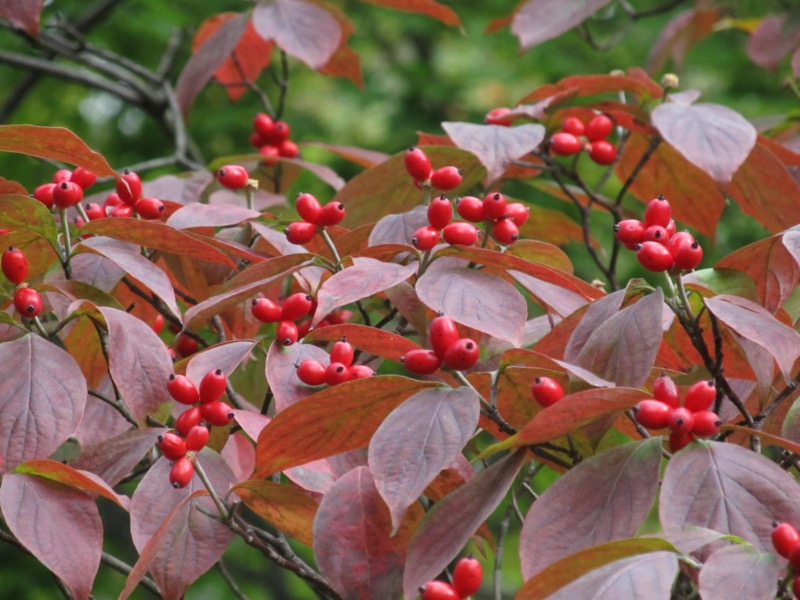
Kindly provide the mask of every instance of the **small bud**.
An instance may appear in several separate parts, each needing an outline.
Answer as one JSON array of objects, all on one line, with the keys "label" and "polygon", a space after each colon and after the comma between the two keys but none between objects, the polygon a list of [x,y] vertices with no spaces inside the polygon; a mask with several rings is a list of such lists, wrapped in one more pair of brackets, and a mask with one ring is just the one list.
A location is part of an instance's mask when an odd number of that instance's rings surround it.
[{"label": "small bud", "polygon": [[664,88],[668,89],[677,88],[679,85],[679,78],[677,74],[673,73],[668,73],[663,76],[661,80],[661,84]]}]

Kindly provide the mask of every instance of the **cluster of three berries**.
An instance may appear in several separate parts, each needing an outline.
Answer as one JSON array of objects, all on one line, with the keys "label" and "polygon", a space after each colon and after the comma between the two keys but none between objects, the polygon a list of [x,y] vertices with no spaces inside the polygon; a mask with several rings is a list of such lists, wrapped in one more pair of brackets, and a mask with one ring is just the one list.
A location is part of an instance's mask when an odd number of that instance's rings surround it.
[{"label": "cluster of three berries", "polygon": [[294,244],[305,244],[310,242],[316,234],[319,227],[333,226],[339,224],[344,218],[346,214],[344,203],[338,202],[330,202],[323,206],[319,200],[313,195],[308,193],[300,193],[296,199],[295,208],[302,221],[291,222],[285,230],[288,241]]},{"label": "cluster of three berries", "polygon": [[472,557],[466,557],[459,560],[454,567],[452,575],[452,584],[444,581],[436,580],[430,581],[420,588],[421,600],[464,600],[478,591],[481,585],[483,572],[480,562]]},{"label": "cluster of three berries", "polygon": [[334,343],[330,352],[328,366],[317,360],[307,359],[300,362],[297,366],[297,376],[304,383],[311,386],[327,385],[334,386],[344,382],[373,376],[375,372],[365,364],[353,364],[355,356],[355,348],[344,338]]},{"label": "cluster of three berries", "polygon": [[294,158],[299,154],[299,149],[296,143],[290,140],[290,126],[285,122],[280,120],[276,121],[265,113],[261,112],[256,114],[253,120],[253,131],[250,136],[250,144],[258,149],[260,154],[265,157],[263,164],[267,166],[275,165],[277,157]]},{"label": "cluster of three berries", "polygon": [[265,323],[277,323],[276,332],[276,341],[283,346],[290,346],[306,334],[310,325],[310,320],[300,321],[314,312],[316,305],[314,297],[303,292],[297,292],[287,297],[282,305],[268,298],[257,298],[252,301],[251,312],[256,319]]},{"label": "cluster of three berries", "polygon": [[480,348],[478,343],[470,338],[461,338],[456,324],[451,318],[441,315],[431,321],[429,333],[429,338],[432,349],[415,349],[408,352],[402,357],[401,361],[409,372],[420,375],[432,374],[444,364],[451,369],[459,371],[468,370],[476,364],[480,357]]}]

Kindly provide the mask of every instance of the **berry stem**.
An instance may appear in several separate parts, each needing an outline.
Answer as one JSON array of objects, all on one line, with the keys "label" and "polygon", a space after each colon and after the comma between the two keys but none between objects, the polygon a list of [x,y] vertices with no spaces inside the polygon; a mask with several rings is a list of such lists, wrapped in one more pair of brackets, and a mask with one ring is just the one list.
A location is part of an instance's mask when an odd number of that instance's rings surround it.
[{"label": "berry stem", "polygon": [[[245,194],[246,198],[247,208],[254,211],[254,198],[257,187],[257,181],[253,180],[248,180],[248,183],[245,187]],[[256,185],[251,185],[251,182],[255,182]]]},{"label": "berry stem", "polygon": [[195,471],[198,475],[212,498],[223,520],[226,522],[230,519],[231,515],[229,510],[217,494],[212,485],[199,460],[195,458],[194,465]]},{"label": "berry stem", "polygon": [[43,326],[38,316],[34,316],[31,320],[37,330],[41,336],[49,340],[51,339],[50,336]]},{"label": "berry stem", "polygon": [[70,264],[71,246],[71,239],[70,235],[66,209],[59,209],[60,219],[62,228],[63,240],[63,245],[62,266],[66,279],[71,279],[71,268]]},{"label": "berry stem", "polygon": [[333,242],[325,228],[319,228],[320,235],[328,248],[331,252],[335,262],[335,269],[338,273],[338,271],[342,270],[341,259],[335,246]]},{"label": "berry stem", "polygon": [[85,211],[85,210],[80,202],[75,205],[75,207],[78,213],[85,223],[88,223],[90,220]]},{"label": "berry stem", "polygon": [[693,312],[691,307],[685,287],[682,280],[682,278],[679,274],[675,279],[676,285],[681,303],[688,317],[692,321],[696,321],[696,317]]}]

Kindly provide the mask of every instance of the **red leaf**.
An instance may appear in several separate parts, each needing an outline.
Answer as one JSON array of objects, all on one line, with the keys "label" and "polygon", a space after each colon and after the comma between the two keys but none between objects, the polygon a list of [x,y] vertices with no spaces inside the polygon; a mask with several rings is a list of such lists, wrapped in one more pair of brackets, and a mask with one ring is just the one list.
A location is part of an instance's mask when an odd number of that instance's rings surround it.
[{"label": "red leaf", "polygon": [[252,441],[241,432],[236,431],[230,435],[220,453],[234,474],[237,482],[244,482],[250,479],[255,469],[255,447]]},{"label": "red leaf", "polygon": [[767,458],[737,445],[714,442],[696,442],[670,459],[664,474],[659,504],[660,521],[665,532],[683,531],[688,527],[697,526],[740,537],[761,550],[769,552],[772,548],[771,535],[774,521],[800,523],[800,491],[794,478]]},{"label": "red leaf", "polygon": [[503,172],[515,160],[537,148],[545,136],[545,127],[539,124],[527,124],[514,127],[507,127],[495,125],[481,125],[459,122],[443,122],[442,127],[459,148],[467,150],[476,155],[487,170],[487,186],[502,176]]},{"label": "red leaf", "polygon": [[184,115],[188,114],[189,110],[197,96],[211,79],[213,75],[230,57],[244,33],[248,24],[249,18],[248,13],[241,13],[223,23],[202,45],[191,57],[180,74],[175,89],[176,98],[179,108]]},{"label": "red leaf", "polygon": [[652,121],[666,141],[690,162],[708,174],[717,182],[723,184],[728,183],[750,153],[756,142],[757,133],[754,127],[739,113],[722,105],[703,103],[687,105],[674,102],[665,102],[654,109],[651,115]]},{"label": "red leaf", "polygon": [[253,24],[259,35],[266,40],[272,39],[277,45],[289,55],[300,60],[315,70],[325,66],[339,46],[342,35],[341,27],[336,18],[327,10],[318,5],[302,0],[275,0],[275,2],[257,4],[253,13]]},{"label": "red leaf", "polygon": [[390,537],[391,524],[388,512],[379,494],[368,468],[359,466],[337,480],[322,500],[314,524],[314,554],[321,573],[344,598],[368,600],[374,598],[396,598],[401,591],[404,556],[397,540]]},{"label": "red leaf", "polygon": [[20,183],[0,177],[0,195],[10,194],[21,195],[27,195],[28,193],[26,189]]},{"label": "red leaf", "polygon": [[770,16],[763,19],[747,40],[747,55],[754,63],[764,68],[774,70],[782,59],[797,49],[800,42],[800,30],[794,21],[787,22],[786,16]]},{"label": "red leaf", "polygon": [[103,539],[103,527],[95,501],[90,495],[50,480],[33,475],[10,473],[4,476],[0,493],[0,507],[3,517],[11,532],[39,561],[65,583],[75,597],[80,600],[89,598],[101,558]]},{"label": "red leaf", "polygon": [[313,142],[306,142],[307,145],[313,145],[327,150],[343,158],[361,166],[368,168],[375,166],[389,159],[391,155],[376,151],[358,147],[329,144],[321,142],[311,141]]},{"label": "red leaf", "polygon": [[[580,97],[591,95],[625,92],[635,95],[641,99],[660,98],[663,93],[662,88],[648,77],[641,69],[631,67],[626,75],[579,75],[566,77],[553,84],[541,86],[523,98],[520,103],[541,100],[560,93],[568,93],[575,94]],[[573,3],[576,0],[568,0]]]},{"label": "red leaf", "polygon": [[682,68],[686,54],[701,40],[712,33],[720,15],[716,10],[697,7],[676,14],[661,31],[658,37],[652,45],[647,60],[647,68],[650,73],[656,73],[662,70],[668,59],[671,58],[677,70]]},{"label": "red leaf", "polygon": [[39,23],[41,11],[44,4],[44,0],[0,0],[0,17],[8,20],[11,25],[16,28],[21,29],[31,37],[37,38],[39,33]]},{"label": "red leaf", "polygon": [[291,538],[310,547],[313,542],[312,528],[317,509],[317,503],[307,494],[287,485],[282,485],[268,480],[260,481],[254,480],[237,484],[233,489],[247,507],[274,527]]},{"label": "red leaf", "polygon": [[369,3],[403,11],[422,14],[430,17],[452,26],[460,26],[461,24],[457,14],[449,7],[433,0],[361,0]]},{"label": "red leaf", "polygon": [[524,0],[515,10],[511,24],[511,32],[519,38],[522,50],[527,50],[544,41],[554,38],[571,29],[608,4],[611,0]]},{"label": "red leaf", "polygon": [[409,246],[416,230],[421,227],[429,224],[427,216],[427,207],[419,205],[408,211],[399,213],[390,214],[383,217],[374,225],[369,237],[369,246],[386,245],[391,244]]},{"label": "red leaf", "polygon": [[257,471],[254,478],[262,478],[288,468],[365,446],[379,425],[390,412],[404,400],[420,390],[435,386],[435,384],[399,376],[388,375],[352,381],[322,390],[287,408],[277,415],[260,433],[257,448]]},{"label": "red leaf", "polygon": [[330,363],[328,353],[316,346],[309,343],[293,344],[289,348],[273,343],[270,347],[266,362],[266,378],[274,397],[276,412],[280,412],[303,399],[319,391],[320,390],[303,384],[297,376],[297,366],[306,359],[319,361],[326,365]]},{"label": "red leaf", "polygon": [[562,476],[539,497],[527,514],[520,535],[520,555],[523,578],[527,580],[549,565],[577,551],[607,542],[631,537],[646,518],[657,494],[661,459],[661,437],[616,447],[589,458]]},{"label": "red leaf", "polygon": [[64,443],[78,426],[85,406],[87,390],[85,380],[78,365],[71,356],[61,349],[37,335],[30,334],[16,340],[0,344],[0,361],[6,374],[12,374],[0,380],[0,455],[3,460],[3,470],[8,472],[25,460],[48,457]]},{"label": "red leaf", "polygon": [[432,509],[428,511],[408,546],[403,583],[404,596],[406,600],[416,598],[419,587],[436,577],[463,548],[472,536],[502,501],[515,478],[527,455],[525,450],[520,450],[499,460],[449,495],[435,503]]},{"label": "red leaf", "polygon": [[564,350],[564,358],[574,364],[583,348],[596,329],[620,311],[628,290],[622,289],[611,293],[589,304],[573,331]]},{"label": "red leaf", "polygon": [[534,301],[547,308],[562,318],[571,314],[586,304],[587,300],[584,296],[554,284],[528,275],[518,271],[507,272],[523,287],[531,294]]},{"label": "red leaf", "polygon": [[261,212],[229,204],[203,204],[195,202],[184,206],[175,211],[166,221],[167,225],[176,229],[184,229],[206,227],[222,227],[236,225],[246,220],[261,217]]},{"label": "red leaf", "polygon": [[459,455],[474,433],[478,422],[480,403],[476,392],[470,388],[462,387],[455,389],[439,389],[425,390],[407,399],[388,416],[374,434],[369,444],[369,465],[379,492],[389,508],[393,533],[399,527],[406,509],[421,496],[429,483]]},{"label": "red leaf", "polygon": [[69,463],[73,468],[91,472],[102,478],[109,486],[116,486],[135,467],[148,451],[152,449],[157,440],[158,436],[166,432],[166,428],[146,428],[132,430],[94,445],[86,449]]},{"label": "red leaf", "polygon": [[736,545],[720,549],[710,556],[700,571],[698,590],[704,600],[726,600],[733,597],[750,598],[774,598],[778,592],[778,581],[782,568],[774,554],[762,552],[750,546],[744,545]]},{"label": "red leaf", "polygon": [[304,342],[323,341],[337,341],[344,337],[356,348],[364,352],[392,360],[397,362],[408,351],[419,348],[414,342],[400,335],[388,332],[372,327],[355,324],[341,324],[321,328],[313,330],[304,338]]},{"label": "red leaf", "polygon": [[186,376],[198,385],[204,376],[210,371],[220,369],[229,377],[239,364],[247,358],[255,345],[255,341],[247,340],[232,340],[227,342],[220,343],[195,354],[191,358],[186,368]]}]

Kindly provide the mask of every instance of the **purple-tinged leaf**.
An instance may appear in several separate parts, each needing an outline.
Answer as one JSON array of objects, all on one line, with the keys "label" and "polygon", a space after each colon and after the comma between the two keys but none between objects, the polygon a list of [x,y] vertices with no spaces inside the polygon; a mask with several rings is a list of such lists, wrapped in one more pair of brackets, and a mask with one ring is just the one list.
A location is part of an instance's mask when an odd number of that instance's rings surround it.
[{"label": "purple-tinged leaf", "polygon": [[296,158],[284,158],[282,162],[295,165],[313,174],[323,182],[327,184],[337,192],[344,187],[346,182],[331,168],[321,164],[313,163]]},{"label": "purple-tinged leaf", "polygon": [[760,23],[748,38],[747,49],[747,56],[756,64],[767,69],[774,70],[782,59],[797,49],[800,44],[800,30],[795,22],[787,23],[787,16],[769,16],[762,19]]},{"label": "purple-tinged leaf", "polygon": [[536,149],[545,137],[545,127],[539,124],[527,124],[514,127],[508,127],[496,125],[482,125],[460,122],[443,122],[442,127],[457,146],[476,155],[487,170],[487,186],[502,176],[506,168],[511,165],[513,161]]},{"label": "purple-tinged leaf", "polygon": [[98,255],[85,253],[83,254],[77,254],[71,259],[72,275],[73,279],[90,285],[106,293],[110,293],[126,273],[114,264]]},{"label": "purple-tinged leaf", "polygon": [[519,271],[512,270],[508,273],[526,289],[530,292],[536,302],[548,308],[560,317],[565,317],[571,314],[586,304],[587,300],[583,295],[544,280],[533,277]]},{"label": "purple-tinged leaf", "polygon": [[312,533],[314,518],[317,512],[317,504],[309,495],[290,486],[280,484],[267,480],[253,480],[237,484],[233,489],[245,504],[251,510],[281,532],[298,541],[310,547],[314,541]]},{"label": "purple-tinged leaf", "polygon": [[416,230],[429,224],[427,216],[427,207],[420,205],[406,212],[386,215],[375,224],[369,236],[369,246],[388,244],[398,244],[409,246]]},{"label": "purple-tinged leaf", "polygon": [[85,600],[89,598],[101,558],[103,539],[103,528],[96,502],[89,494],[45,478],[27,474],[8,473],[3,478],[0,490],[0,507],[5,522],[13,535],[46,567],[62,580],[77,600]]},{"label": "purple-tinged leaf", "polygon": [[158,436],[168,431],[164,428],[135,429],[99,443],[86,449],[70,462],[70,466],[76,469],[92,472],[101,478],[110,486],[116,486],[135,467],[148,451],[152,449],[157,440]]},{"label": "purple-tinged leaf", "polygon": [[[511,31],[519,39],[522,50],[525,51],[545,41],[556,37],[578,25],[593,14],[611,2],[610,0],[523,0],[516,8],[511,19]],[[547,18],[542,17],[547,14]]]},{"label": "purple-tinged leaf", "polygon": [[690,162],[704,171],[719,183],[725,184],[729,182],[755,146],[757,135],[755,128],[739,113],[724,106],[706,103],[687,105],[668,102],[657,106],[652,113],[652,121],[664,139]]},{"label": "purple-tinged leaf", "polygon": [[0,0],[0,16],[8,21],[14,27],[22,30],[28,35],[33,38],[37,38],[39,33],[39,22],[42,8],[44,4],[44,0]]},{"label": "purple-tinged leaf", "polygon": [[656,497],[661,461],[661,438],[652,438],[639,442],[619,446],[587,459],[561,477],[538,498],[527,514],[520,535],[520,555],[523,578],[527,580],[551,564],[577,551],[607,542],[631,537],[647,516]]},{"label": "purple-tinged leaf", "polygon": [[[86,403],[80,424],[73,434],[75,441],[84,449],[123,434],[131,428],[131,424],[114,406],[89,394],[86,399]],[[107,365],[103,360],[102,364],[98,362],[98,369],[101,365],[105,372],[101,385],[96,386],[92,389],[108,398],[114,395],[113,388],[107,369]],[[94,327],[90,326],[92,330],[92,335],[95,335]],[[101,341],[95,340],[98,345]]]},{"label": "purple-tinged leaf", "polygon": [[683,531],[671,532],[660,532],[656,534],[652,534],[652,538],[659,538],[667,541],[674,546],[681,552],[687,555],[695,552],[708,545],[726,537],[724,534],[701,527],[690,527]]},{"label": "purple-tinged leaf", "polygon": [[286,469],[284,473],[288,479],[306,491],[323,495],[327,493],[336,479],[336,475],[333,471],[329,461],[326,458],[309,462],[301,466]]},{"label": "purple-tinged leaf", "polygon": [[247,410],[237,409],[233,409],[234,419],[251,440],[256,441],[261,431],[271,420],[269,416]]},{"label": "purple-tinged leaf", "polygon": [[320,6],[304,0],[275,0],[274,2],[257,4],[253,13],[253,23],[258,34],[265,40],[271,39],[289,55],[303,62],[312,69],[317,70],[325,66],[339,46],[342,35],[341,26],[332,14]]},{"label": "purple-tinged leaf", "polygon": [[411,350],[421,347],[409,339],[398,334],[359,324],[344,323],[344,324],[326,326],[313,330],[305,336],[304,342],[324,341],[337,342],[344,336],[355,347],[365,353],[371,354],[399,362],[402,356]]},{"label": "purple-tinged leaf", "polygon": [[768,459],[757,453],[736,445],[716,442],[697,442],[670,459],[664,474],[659,504],[660,521],[665,532],[683,531],[690,526],[703,527],[742,538],[760,550],[768,551],[772,549],[771,535],[774,521],[800,522],[800,491],[794,478]]},{"label": "purple-tinged leaf", "polygon": [[516,347],[521,346],[522,335],[527,314],[527,305],[525,300],[515,287],[498,276],[465,267],[439,267],[435,261],[416,283],[416,291],[421,301],[435,312],[440,312],[457,322],[499,339],[504,340]]},{"label": "purple-tinged leaf", "polygon": [[253,442],[242,433],[237,431],[230,435],[220,453],[234,474],[236,481],[240,483],[249,480],[255,469],[255,448]]},{"label": "purple-tinged leaf", "polygon": [[390,537],[391,523],[389,515],[368,468],[358,467],[337,480],[322,500],[314,522],[314,554],[321,573],[344,598],[355,600],[367,600],[379,598],[397,598],[402,589],[403,565],[403,550],[398,539]]},{"label": "purple-tinged leaf", "polygon": [[240,363],[248,357],[255,344],[253,340],[234,340],[218,344],[192,355],[186,368],[186,376],[198,385],[204,376],[210,371],[221,369],[226,375],[230,376]]},{"label": "purple-tinged leaf", "polygon": [[408,547],[403,583],[404,596],[405,600],[416,598],[420,586],[435,578],[464,547],[471,537],[502,501],[527,456],[526,450],[520,450],[499,460],[443,499],[439,500],[425,516]]},{"label": "purple-tinged leaf", "polygon": [[85,379],[74,359],[62,349],[39,336],[31,334],[10,342],[0,344],[0,361],[7,375],[0,383],[0,455],[3,460],[2,470],[8,472],[25,460],[48,457],[64,443],[78,426],[84,410],[87,391]]},{"label": "purple-tinged leaf", "polygon": [[718,10],[696,7],[676,14],[661,31],[657,38],[650,48],[647,61],[647,70],[651,73],[659,73],[670,57],[677,70],[681,70],[687,53],[701,40],[712,33],[720,17]]},{"label": "purple-tinged leaf", "polygon": [[184,206],[176,211],[167,219],[166,224],[176,229],[185,229],[203,227],[222,227],[236,225],[247,220],[260,217],[261,213],[244,207],[227,204],[204,204],[195,202]]},{"label": "purple-tinged leaf", "polygon": [[319,391],[319,388],[309,386],[300,381],[296,373],[300,363],[305,360],[316,360],[327,366],[330,361],[328,353],[317,346],[305,343],[294,344],[286,348],[274,342],[269,348],[265,368],[267,381],[273,394],[276,412],[279,413],[299,401]]},{"label": "purple-tinged leaf", "polygon": [[774,554],[762,552],[752,546],[736,545],[720,549],[711,555],[702,567],[699,575],[698,590],[704,600],[727,600],[733,597],[772,600],[778,592],[778,581],[782,568]]},{"label": "purple-tinged leaf", "polygon": [[369,444],[369,466],[380,494],[391,512],[392,533],[399,527],[407,507],[416,502],[430,482],[444,469],[453,462],[474,434],[478,421],[480,409],[479,397],[475,391],[466,387],[425,390],[407,399],[388,416],[376,431]]}]

